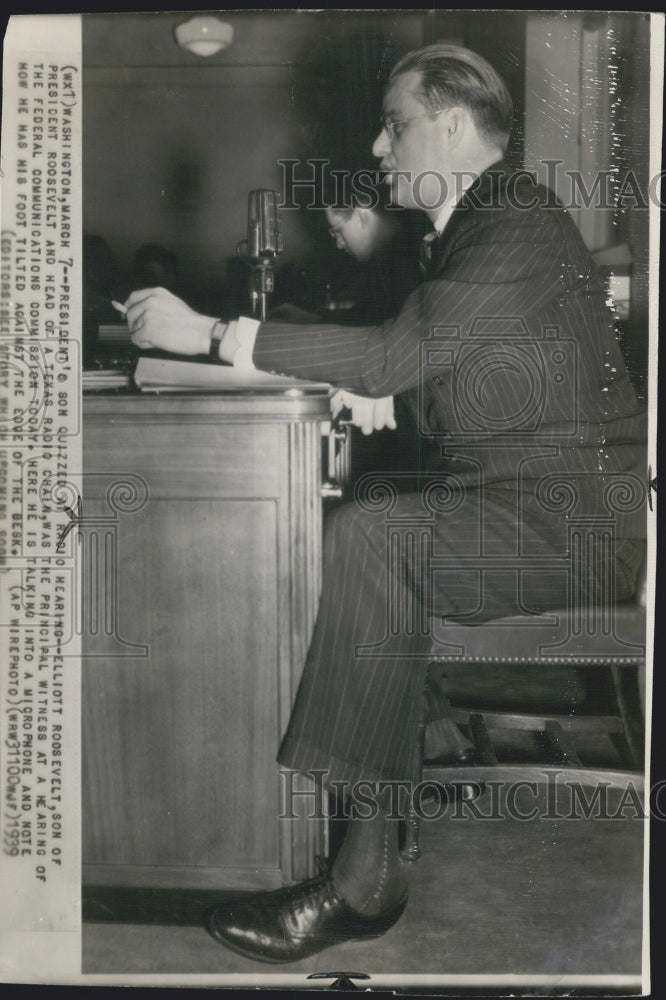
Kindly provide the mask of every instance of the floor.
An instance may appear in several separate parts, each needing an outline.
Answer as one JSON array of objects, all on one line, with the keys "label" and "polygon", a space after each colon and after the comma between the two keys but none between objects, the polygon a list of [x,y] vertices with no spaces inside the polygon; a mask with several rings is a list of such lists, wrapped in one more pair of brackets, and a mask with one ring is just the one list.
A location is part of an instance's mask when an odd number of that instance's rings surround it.
[{"label": "floor", "polygon": [[[374,973],[402,975],[520,974],[638,976],[640,971],[642,920],[642,825],[631,808],[613,820],[548,818],[545,799],[536,800],[540,815],[529,822],[507,817],[500,820],[454,819],[452,813],[422,825],[423,856],[410,871],[410,902],[400,922],[383,937],[370,943],[345,943],[303,962],[282,966],[269,966],[244,959],[216,944],[202,925],[202,914],[222,894],[161,890],[98,890],[89,893],[84,908],[83,973],[182,974],[280,973],[354,969]],[[569,812],[569,802],[562,802],[555,811],[565,817]],[[611,816],[619,803],[617,795],[608,800]],[[519,806],[524,813],[536,801],[531,799]]]},{"label": "floor", "polygon": [[[137,984],[152,982],[151,976],[171,975],[175,984],[184,976],[250,976],[250,981],[272,986],[278,976],[350,969],[414,983],[433,975],[438,983],[455,983],[458,976],[490,976],[495,984],[503,977],[604,977],[607,996],[616,988],[626,994],[639,992],[642,940],[643,826],[636,799],[612,788],[606,801],[584,811],[565,774],[555,800],[545,789],[523,788],[512,807],[504,788],[488,792],[471,807],[448,807],[439,818],[421,823],[422,859],[410,867],[410,900],[401,921],[383,937],[369,943],[344,943],[302,962],[281,966],[253,962],[222,948],[205,931],[204,913],[225,895],[218,891],[150,890],[90,888],[85,891],[82,971],[101,983],[120,974],[133,975]],[[555,689],[541,673],[498,676],[495,667],[488,677],[450,674],[448,683],[451,700],[475,703],[476,692],[496,690],[494,705],[500,708],[507,691],[520,689],[526,711],[532,702],[543,710],[585,712],[592,703],[600,705],[604,693],[590,688],[591,673],[559,678]],[[582,763],[589,767],[619,767],[616,749],[602,738],[581,749]],[[514,757],[521,748],[513,746],[506,751]],[[537,992],[552,992],[541,984]]]}]

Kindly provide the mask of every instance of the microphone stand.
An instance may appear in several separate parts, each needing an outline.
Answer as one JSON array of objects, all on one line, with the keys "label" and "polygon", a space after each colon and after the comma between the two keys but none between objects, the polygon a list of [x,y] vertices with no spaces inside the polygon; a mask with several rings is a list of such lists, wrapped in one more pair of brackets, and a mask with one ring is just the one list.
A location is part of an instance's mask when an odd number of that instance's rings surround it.
[{"label": "microphone stand", "polygon": [[267,303],[267,296],[274,291],[274,272],[272,266],[272,257],[261,257],[253,264],[250,278],[249,287],[252,315],[256,317],[258,309],[261,322],[266,321]]}]

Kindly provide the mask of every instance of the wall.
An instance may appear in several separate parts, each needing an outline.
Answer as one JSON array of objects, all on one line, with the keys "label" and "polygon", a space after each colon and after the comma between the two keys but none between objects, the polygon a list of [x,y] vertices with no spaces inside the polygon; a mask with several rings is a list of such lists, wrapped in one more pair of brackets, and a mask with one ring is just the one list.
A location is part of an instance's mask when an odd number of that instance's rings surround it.
[{"label": "wall", "polygon": [[[521,159],[524,15],[485,11],[483,18],[458,11],[341,12],[266,12],[220,14],[235,28],[231,47],[205,60],[177,47],[172,32],[189,14],[98,14],[83,16],[84,70],[84,222],[86,231],[105,237],[121,269],[127,269],[138,246],[148,242],[160,243],[178,253],[184,273],[184,289],[191,304],[217,312],[239,282],[239,269],[234,258],[237,242],[245,236],[247,192],[254,187],[282,187],[278,159],[323,156],[349,168],[375,167],[370,148],[377,132],[383,80],[400,53],[439,40],[467,43],[487,56],[508,79],[519,110],[516,148]],[[334,263],[335,252],[321,212],[283,212],[285,251],[279,265],[282,272],[306,267],[315,272]]]},{"label": "wall", "polygon": [[[631,272],[631,312],[620,328],[623,347],[640,393],[644,392],[648,358],[648,271],[649,225],[647,201],[641,205],[628,196],[618,209],[616,201],[629,172],[646,198],[648,191],[650,116],[649,70],[650,15],[618,12],[587,12],[560,11],[531,13],[526,25],[525,166],[554,188],[571,213],[591,251],[621,248],[615,262],[623,274],[629,259]],[[592,200],[587,206],[569,176],[577,170]],[[543,163],[547,160],[561,161],[556,174]]]},{"label": "wall", "polygon": [[[631,168],[637,173],[643,189],[647,191],[648,77],[648,24],[647,17],[624,14],[561,11],[530,14],[526,24],[525,168],[536,171],[544,183],[550,183],[566,205],[578,204],[570,209],[590,250],[594,251],[619,242],[625,233],[614,210],[600,207],[601,196],[595,196],[587,207],[569,178],[571,172],[578,171],[588,193],[605,173],[619,174]],[[544,164],[546,160],[562,162],[555,173]],[[613,201],[613,181],[609,181],[609,203]]]},{"label": "wall", "polygon": [[[247,192],[256,187],[283,188],[278,159],[316,156],[318,143],[323,149],[327,135],[318,136],[322,116],[311,114],[314,97],[328,110],[328,129],[338,141],[355,104],[364,108],[363,94],[341,93],[345,53],[355,54],[357,66],[364,56],[358,41],[370,38],[394,52],[420,46],[422,39],[422,15],[346,15],[342,12],[321,15],[272,12],[222,15],[236,30],[232,46],[205,60],[177,47],[172,29],[188,15],[94,15],[84,18],[84,222],[86,230],[104,236],[121,268],[126,268],[139,245],[157,241],[179,254],[190,296],[214,309],[233,268],[237,242],[245,237]],[[313,255],[313,228],[304,212],[283,212],[285,251],[281,266]],[[374,165],[370,150],[378,119],[378,108],[364,133],[353,137],[365,167]],[[323,65],[338,71],[328,82],[312,75]],[[326,51],[313,60],[313,52],[324,44]],[[335,114],[343,98],[343,114]]]},{"label": "wall", "polygon": [[[189,14],[97,14],[84,16],[84,218],[86,230],[107,239],[121,268],[126,269],[139,245],[155,241],[177,252],[191,303],[217,312],[233,286],[246,279],[235,258],[236,243],[245,236],[247,192],[253,187],[283,187],[278,159],[323,156],[349,168],[376,166],[370,151],[377,129],[383,80],[396,58],[405,50],[440,40],[463,43],[485,55],[506,79],[517,107],[511,154],[512,165],[539,169],[545,158],[564,160],[564,169],[580,169],[589,186],[597,170],[621,162],[641,165],[641,135],[646,133],[646,19],[618,14],[428,11],[231,12],[220,15],[235,28],[231,47],[205,60],[177,47],[172,32]],[[321,212],[283,212],[285,251],[279,265],[282,274],[324,271],[336,257]],[[644,272],[647,241],[642,220],[584,208],[573,213],[591,249],[629,239],[638,270]],[[609,89],[623,82],[622,102],[610,99]],[[646,301],[645,288],[637,288],[637,303]]]}]

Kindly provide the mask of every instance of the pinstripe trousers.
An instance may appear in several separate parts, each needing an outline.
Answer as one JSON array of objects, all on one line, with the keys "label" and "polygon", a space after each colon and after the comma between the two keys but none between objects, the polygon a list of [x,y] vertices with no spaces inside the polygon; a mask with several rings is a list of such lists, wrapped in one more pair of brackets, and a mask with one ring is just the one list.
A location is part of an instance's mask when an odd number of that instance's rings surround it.
[{"label": "pinstripe trousers", "polygon": [[[423,492],[401,494],[391,513],[360,502],[346,503],[328,516],[325,531],[323,588],[318,618],[291,717],[277,758],[280,764],[299,771],[323,770],[325,784],[366,780],[408,780],[431,642],[427,624],[430,616],[460,617],[476,610],[475,622],[527,611],[537,613],[567,605],[566,522],[557,516],[549,520],[536,500],[512,488],[484,486],[447,499],[449,509],[434,513],[424,502]],[[614,553],[617,600],[631,596],[642,551],[638,542],[620,541]],[[533,557],[530,569],[518,575],[512,565],[502,570],[502,559],[513,560],[518,552]],[[594,601],[594,580],[586,580],[587,594]],[[479,571],[491,559],[497,564],[493,572]]]}]

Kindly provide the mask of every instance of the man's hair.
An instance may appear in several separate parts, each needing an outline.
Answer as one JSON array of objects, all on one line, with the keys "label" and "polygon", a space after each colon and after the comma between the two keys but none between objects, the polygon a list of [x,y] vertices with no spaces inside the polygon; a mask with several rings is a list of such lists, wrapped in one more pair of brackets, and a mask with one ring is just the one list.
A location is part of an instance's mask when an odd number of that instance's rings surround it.
[{"label": "man's hair", "polygon": [[419,94],[426,107],[434,112],[444,107],[462,106],[469,109],[481,138],[506,148],[512,125],[512,101],[505,83],[488,62],[476,53],[456,45],[440,43],[407,53],[395,66],[390,74],[389,83],[399,76],[412,71],[420,73],[421,79]]}]

